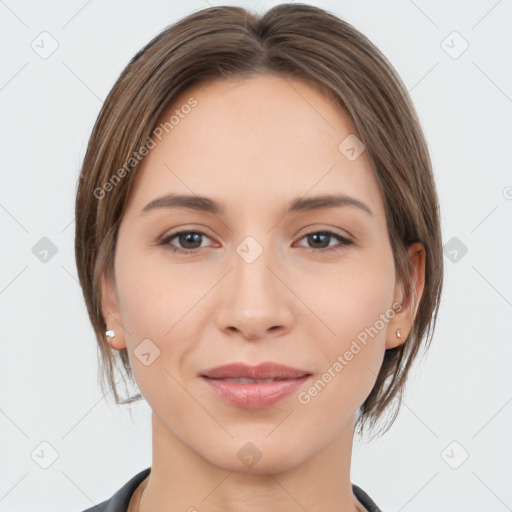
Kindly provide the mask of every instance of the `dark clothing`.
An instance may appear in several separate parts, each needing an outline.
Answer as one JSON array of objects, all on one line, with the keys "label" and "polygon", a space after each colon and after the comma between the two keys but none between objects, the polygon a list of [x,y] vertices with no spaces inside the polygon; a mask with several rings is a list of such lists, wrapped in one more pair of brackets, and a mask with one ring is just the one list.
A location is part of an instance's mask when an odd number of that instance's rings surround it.
[{"label": "dark clothing", "polygon": [[[131,479],[109,499],[95,506],[82,512],[126,512],[131,498],[136,489],[145,478],[149,475],[151,468],[146,468]],[[366,492],[357,486],[352,484],[353,491],[358,500],[364,505],[369,512],[382,512],[381,510],[366,493]]]}]

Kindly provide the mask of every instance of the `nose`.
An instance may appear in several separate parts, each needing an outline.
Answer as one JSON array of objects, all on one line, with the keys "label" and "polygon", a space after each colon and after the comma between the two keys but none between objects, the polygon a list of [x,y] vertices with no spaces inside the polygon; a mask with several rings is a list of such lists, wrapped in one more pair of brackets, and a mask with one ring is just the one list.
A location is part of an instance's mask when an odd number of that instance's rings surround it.
[{"label": "nose", "polygon": [[217,324],[219,329],[229,335],[237,333],[244,338],[254,340],[280,336],[291,329],[293,318],[291,303],[293,295],[286,283],[286,273],[275,259],[268,256],[270,250],[265,250],[252,262],[235,252],[233,256],[233,268],[222,281],[218,290]]}]

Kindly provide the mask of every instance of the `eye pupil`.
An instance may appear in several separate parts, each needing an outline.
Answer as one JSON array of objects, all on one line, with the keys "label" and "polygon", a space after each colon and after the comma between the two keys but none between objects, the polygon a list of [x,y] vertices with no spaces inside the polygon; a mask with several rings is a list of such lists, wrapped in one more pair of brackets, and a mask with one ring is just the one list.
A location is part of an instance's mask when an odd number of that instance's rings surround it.
[{"label": "eye pupil", "polygon": [[190,243],[192,243],[193,244],[199,242],[199,246],[197,247],[200,247],[200,240],[201,234],[192,232],[187,232],[189,233],[181,234],[179,238],[180,244],[181,244],[186,248],[197,248],[195,247],[190,247],[185,244]]},{"label": "eye pupil", "polygon": [[313,245],[317,242],[319,237],[323,237],[325,239],[322,241],[329,241],[330,235],[326,233],[314,233],[309,235],[310,239],[314,241],[314,243]]}]

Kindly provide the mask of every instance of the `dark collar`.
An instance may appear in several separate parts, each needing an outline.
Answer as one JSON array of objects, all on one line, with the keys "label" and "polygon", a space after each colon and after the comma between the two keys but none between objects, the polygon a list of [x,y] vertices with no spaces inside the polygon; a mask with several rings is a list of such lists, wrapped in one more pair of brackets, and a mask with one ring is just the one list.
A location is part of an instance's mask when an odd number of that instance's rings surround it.
[{"label": "dark collar", "polygon": [[[126,512],[131,498],[136,489],[140,484],[150,473],[151,467],[141,471],[132,478],[109,499],[95,506],[82,512]],[[375,504],[365,491],[356,485],[352,484],[353,492],[357,498],[369,512],[382,512],[380,508]]]}]

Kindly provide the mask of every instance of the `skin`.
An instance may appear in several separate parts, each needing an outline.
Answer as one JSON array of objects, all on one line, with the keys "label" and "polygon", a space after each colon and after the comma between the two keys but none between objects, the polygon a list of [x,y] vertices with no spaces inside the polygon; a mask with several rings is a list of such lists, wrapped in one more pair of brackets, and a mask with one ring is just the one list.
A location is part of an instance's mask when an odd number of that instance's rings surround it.
[{"label": "skin", "polygon": [[[386,350],[405,342],[417,307],[403,307],[355,357],[307,404],[300,404],[295,393],[267,409],[247,410],[228,405],[215,396],[198,375],[200,370],[238,360],[252,365],[271,360],[310,371],[315,382],[350,347],[353,340],[397,302],[409,304],[395,278],[394,262],[388,237],[383,201],[365,151],[352,162],[337,149],[341,141],[355,130],[342,111],[319,90],[306,82],[265,75],[242,80],[217,81],[185,91],[161,118],[166,119],[193,95],[199,104],[151,150],[140,166],[120,227],[115,258],[115,280],[104,276],[102,292],[103,310],[108,327],[117,331],[111,345],[116,349],[127,348],[136,383],[152,409],[153,467],[139,508],[147,512],[162,510],[241,511],[363,511],[352,492],[350,470],[355,414],[372,389]],[[207,196],[220,202],[227,211],[222,215],[184,209],[161,209],[139,215],[145,204],[170,192]],[[294,198],[341,192],[365,202],[374,214],[348,206],[283,215],[286,204]],[[425,268],[425,250],[419,242],[409,249],[419,301],[422,293]],[[252,236],[264,251],[250,265],[235,251],[246,236]],[[147,367],[133,353],[146,337],[160,350],[160,355]],[[263,455],[251,468],[243,464],[236,453],[250,441]],[[174,237],[166,246],[157,244],[162,237],[181,230],[205,233],[197,239]],[[343,247],[335,237],[317,240],[304,235],[330,230],[354,242]],[[199,250],[193,255],[173,253],[168,246]]]}]

